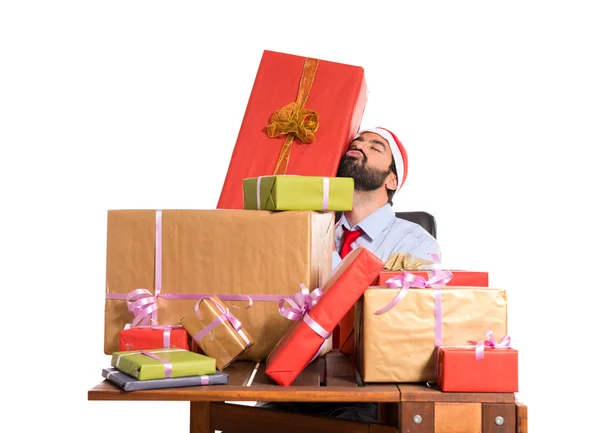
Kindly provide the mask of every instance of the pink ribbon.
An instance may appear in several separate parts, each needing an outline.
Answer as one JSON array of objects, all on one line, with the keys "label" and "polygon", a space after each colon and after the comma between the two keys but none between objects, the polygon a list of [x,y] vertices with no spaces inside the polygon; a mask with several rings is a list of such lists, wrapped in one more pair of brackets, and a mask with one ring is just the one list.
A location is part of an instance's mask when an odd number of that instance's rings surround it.
[{"label": "pink ribbon", "polygon": [[[294,298],[287,297],[279,301],[279,311],[282,316],[290,320],[295,321],[301,318],[312,330],[324,339],[323,342],[309,363],[316,359],[324,349],[328,339],[331,333],[327,331],[308,314],[319,301],[323,294],[321,288],[317,288],[310,292],[308,288],[302,283],[300,283],[301,290],[295,294]],[[285,307],[286,302],[290,304],[290,308]]]},{"label": "pink ribbon", "polygon": [[[286,297],[279,300],[278,306],[280,314],[290,320],[295,321],[306,314],[316,305],[323,293],[320,287],[310,292],[308,288],[302,283],[300,284],[301,290],[294,295],[294,298]],[[285,307],[286,302],[290,304],[290,308]]]},{"label": "pink ribbon", "polygon": [[[229,308],[223,308],[219,303],[214,301],[213,299],[207,298],[206,301],[211,301],[222,314],[218,316],[192,338],[198,342],[206,336],[215,328],[221,324],[225,324],[227,320],[231,325],[242,338],[248,346],[250,345],[250,341],[243,331],[241,322],[231,314]],[[202,321],[202,316],[198,308],[199,304],[198,302],[194,309],[196,316]]]},{"label": "pink ribbon", "polygon": [[172,374],[172,363],[168,360],[157,355],[151,352],[145,351],[144,350],[140,352],[143,355],[148,356],[163,363],[164,365],[165,374],[165,378],[170,378]]},{"label": "pink ribbon", "polygon": [[[381,309],[377,310],[375,314],[380,315],[385,313],[392,309],[401,301],[405,298],[408,293],[410,288],[437,288],[438,285],[445,285],[451,280],[453,276],[451,272],[447,270],[439,270],[434,267],[432,274],[428,280],[420,276],[404,271],[398,276],[390,278],[386,282],[386,287],[391,288],[401,288],[400,291],[392,301]],[[431,254],[435,265],[439,265],[440,261],[438,254]]]},{"label": "pink ribbon", "polygon": [[125,326],[125,330],[131,327],[157,325],[157,311],[158,307],[156,303],[156,298],[147,289],[137,289],[128,293],[125,297],[128,309],[134,316],[133,321]]},{"label": "pink ribbon", "polygon": [[491,330],[488,330],[485,334],[489,339],[478,342],[473,340],[468,340],[467,343],[475,345],[476,351],[476,359],[480,360],[484,358],[484,352],[485,348],[496,349],[505,349],[510,347],[511,337],[509,336],[504,336],[498,343],[496,340]]}]

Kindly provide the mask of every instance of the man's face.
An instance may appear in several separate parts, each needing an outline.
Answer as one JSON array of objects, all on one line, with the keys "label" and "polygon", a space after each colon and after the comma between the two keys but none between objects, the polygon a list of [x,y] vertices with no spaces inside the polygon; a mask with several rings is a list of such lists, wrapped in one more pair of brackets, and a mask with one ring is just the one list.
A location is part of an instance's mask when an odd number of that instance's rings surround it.
[{"label": "man's face", "polygon": [[363,191],[373,191],[383,186],[391,173],[390,167],[392,163],[392,154],[387,141],[379,135],[371,132],[365,132],[351,142],[346,153],[341,159],[337,175],[339,177],[350,177],[354,179],[354,185],[356,190]]}]

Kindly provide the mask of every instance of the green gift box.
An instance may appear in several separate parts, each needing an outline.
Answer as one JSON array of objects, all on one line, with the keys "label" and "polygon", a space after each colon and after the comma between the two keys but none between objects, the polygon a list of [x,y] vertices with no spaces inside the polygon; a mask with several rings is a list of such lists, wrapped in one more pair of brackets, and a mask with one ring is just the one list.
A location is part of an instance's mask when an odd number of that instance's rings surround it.
[{"label": "green gift box", "polygon": [[253,178],[247,178],[243,180],[244,203],[244,209],[279,211],[284,210],[343,211],[352,209],[354,188],[354,179],[342,177],[301,176],[297,175],[279,175],[277,176],[264,176]]},{"label": "green gift box", "polygon": [[207,356],[189,351],[184,349],[172,348],[166,349],[157,349],[137,351],[119,351],[112,354],[111,366],[139,380],[143,380],[192,376],[211,374],[216,373],[216,360]]}]

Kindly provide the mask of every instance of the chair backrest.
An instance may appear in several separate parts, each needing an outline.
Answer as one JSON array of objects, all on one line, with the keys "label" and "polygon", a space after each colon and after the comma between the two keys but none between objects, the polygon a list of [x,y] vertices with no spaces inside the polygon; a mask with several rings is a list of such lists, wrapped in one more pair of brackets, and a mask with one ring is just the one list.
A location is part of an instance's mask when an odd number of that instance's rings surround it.
[{"label": "chair backrest", "polygon": [[396,212],[396,217],[402,219],[410,221],[416,223],[420,225],[435,238],[437,238],[437,230],[436,221],[434,216],[426,212],[422,211],[414,211],[410,212]]}]

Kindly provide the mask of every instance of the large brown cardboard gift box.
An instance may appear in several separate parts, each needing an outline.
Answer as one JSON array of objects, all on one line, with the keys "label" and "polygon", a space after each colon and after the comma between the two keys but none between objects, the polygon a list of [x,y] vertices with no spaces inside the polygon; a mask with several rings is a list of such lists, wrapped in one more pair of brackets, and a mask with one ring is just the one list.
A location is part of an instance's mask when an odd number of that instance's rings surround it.
[{"label": "large brown cardboard gift box", "polygon": [[436,325],[434,313],[435,301],[435,290],[439,290],[441,299],[441,345],[448,346],[464,345],[490,330],[496,335],[503,336],[507,334],[507,305],[506,290],[497,288],[473,287],[410,288],[408,294],[390,310],[382,314],[376,314],[394,299],[400,290],[383,287],[370,287],[356,305],[356,351],[357,363],[361,377],[366,382],[424,382],[436,380],[435,362],[436,342]]},{"label": "large brown cardboard gift box", "polygon": [[[299,291],[301,282],[312,290],[322,285],[330,275],[334,224],[334,212],[296,211],[276,212],[252,210],[219,210],[108,210],[107,231],[106,283],[104,353],[111,354],[119,349],[119,332],[135,318],[128,308],[127,295],[137,289],[146,289],[150,301],[155,301],[156,311],[148,315],[160,325],[175,325],[204,297],[216,295],[233,311],[256,343],[238,359],[258,361],[265,360],[269,353],[293,323],[279,314],[278,301]],[[251,297],[252,305],[247,309]]]}]

